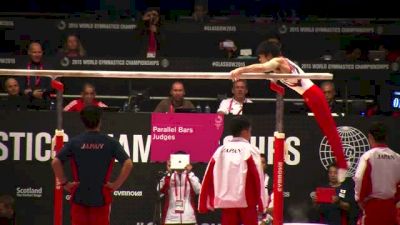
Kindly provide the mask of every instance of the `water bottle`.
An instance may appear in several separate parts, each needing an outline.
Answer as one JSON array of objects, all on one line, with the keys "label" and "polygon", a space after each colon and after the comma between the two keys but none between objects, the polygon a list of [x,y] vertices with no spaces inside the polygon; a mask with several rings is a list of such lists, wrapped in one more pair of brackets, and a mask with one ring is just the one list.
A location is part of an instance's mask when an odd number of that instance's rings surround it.
[{"label": "water bottle", "polygon": [[138,105],[136,103],[133,108],[133,111],[136,113],[140,111],[140,109]]},{"label": "water bottle", "polygon": [[50,105],[49,109],[52,110],[56,110],[56,105],[54,101],[52,100],[50,101]]},{"label": "water bottle", "polygon": [[263,219],[263,224],[268,225],[272,225],[273,219],[269,214],[268,214],[264,220]]},{"label": "water bottle", "polygon": [[129,106],[128,102],[125,102],[123,106],[123,112],[128,112],[129,110]]},{"label": "water bottle", "polygon": [[202,109],[199,103],[196,107],[196,109],[197,113],[201,113],[202,111]]},{"label": "water bottle", "polygon": [[210,113],[211,111],[210,106],[207,104],[205,107],[204,113],[205,112],[206,113]]}]

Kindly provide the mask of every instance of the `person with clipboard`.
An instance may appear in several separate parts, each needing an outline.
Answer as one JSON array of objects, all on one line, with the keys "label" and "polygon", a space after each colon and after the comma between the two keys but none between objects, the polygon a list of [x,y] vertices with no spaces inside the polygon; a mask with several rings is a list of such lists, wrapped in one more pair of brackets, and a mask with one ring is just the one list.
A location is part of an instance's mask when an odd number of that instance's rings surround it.
[{"label": "person with clipboard", "polygon": [[325,223],[331,225],[355,225],[357,220],[358,208],[354,200],[354,183],[351,179],[347,179],[341,184],[338,179],[337,166],[334,162],[328,166],[328,184],[317,187],[314,192],[311,193],[311,197],[313,202],[319,213],[319,222]]}]

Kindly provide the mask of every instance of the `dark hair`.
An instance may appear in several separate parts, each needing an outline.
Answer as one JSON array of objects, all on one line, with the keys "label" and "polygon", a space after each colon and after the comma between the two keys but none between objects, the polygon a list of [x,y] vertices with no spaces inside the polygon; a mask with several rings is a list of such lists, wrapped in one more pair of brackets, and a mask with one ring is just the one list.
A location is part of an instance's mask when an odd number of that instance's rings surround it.
[{"label": "dark hair", "polygon": [[247,86],[247,81],[242,79],[238,79],[240,80],[237,80],[232,83],[232,87],[234,87],[236,83],[237,83],[241,82],[245,84],[247,90],[248,84]]},{"label": "dark hair", "polygon": [[281,55],[281,47],[276,43],[268,41],[262,41],[258,46],[256,52],[257,55],[263,55],[268,56],[270,53],[272,57],[277,57]]},{"label": "dark hair", "polygon": [[329,85],[333,87],[333,89],[335,89],[335,85],[334,82],[330,81],[325,81],[321,83],[320,86],[321,87]]},{"label": "dark hair", "polygon": [[243,130],[248,130],[251,126],[250,121],[244,116],[235,116],[230,122],[230,128],[231,134],[235,137],[241,136],[240,135]]},{"label": "dark hair", "polygon": [[143,12],[145,13],[151,11],[156,11],[160,16],[160,8],[158,7],[154,7],[153,6],[146,8],[147,9]]},{"label": "dark hair", "polygon": [[333,162],[331,163],[327,166],[327,170],[328,170],[333,167],[338,168],[337,164],[335,163],[337,162]]},{"label": "dark hair", "polygon": [[66,39],[63,45],[62,52],[66,54],[69,52],[67,45],[68,38],[71,37],[75,37],[77,39],[78,47],[78,52],[80,57],[86,56],[86,51],[83,46],[79,36],[80,35],[73,33],[66,35]]},{"label": "dark hair", "polygon": [[385,124],[382,122],[373,122],[369,129],[369,134],[371,134],[375,140],[376,142],[381,143],[386,141],[387,130]]},{"label": "dark hair", "polygon": [[[161,26],[161,21],[160,8],[158,7],[148,7],[143,13],[143,15],[147,13],[147,12],[154,11],[157,13],[158,20],[156,24],[153,25],[157,25],[155,26],[159,27]],[[151,24],[149,22],[151,21],[145,21],[145,27],[147,27]],[[141,31],[143,32],[146,30]]]},{"label": "dark hair", "polygon": [[99,125],[102,114],[102,110],[95,106],[87,106],[83,108],[84,109],[80,112],[80,116],[81,120],[87,129],[93,129],[97,127]]},{"label": "dark hair", "polygon": [[2,85],[5,91],[7,88],[7,82],[12,79],[16,81],[17,81],[18,85],[19,85],[19,84],[18,80],[14,77],[6,77]]},{"label": "dark hair", "polygon": [[13,197],[9,195],[1,195],[0,198],[0,203],[4,204],[5,207],[8,208],[14,209],[15,205],[15,201]]},{"label": "dark hair", "polygon": [[280,43],[281,41],[281,37],[277,34],[270,34],[272,35],[267,35],[265,39],[267,41],[273,39],[275,39],[279,41]]},{"label": "dark hair", "polygon": [[95,91],[96,91],[95,86],[93,84],[89,83],[85,83],[82,87],[82,92],[84,92],[86,88],[91,88]]},{"label": "dark hair", "polygon": [[182,150],[179,150],[173,153],[174,154],[186,154],[184,155],[188,154],[188,153]]}]

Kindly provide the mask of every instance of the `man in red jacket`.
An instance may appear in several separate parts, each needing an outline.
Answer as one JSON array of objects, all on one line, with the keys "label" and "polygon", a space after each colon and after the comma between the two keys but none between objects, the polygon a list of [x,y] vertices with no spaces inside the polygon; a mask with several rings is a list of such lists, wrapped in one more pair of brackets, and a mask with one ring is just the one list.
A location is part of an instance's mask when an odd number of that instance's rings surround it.
[{"label": "man in red jacket", "polygon": [[108,107],[107,105],[102,102],[95,99],[96,95],[95,87],[91,84],[88,83],[83,86],[83,88],[81,93],[81,97],[82,98],[71,101],[68,105],[64,107],[64,111],[71,112],[79,112],[86,106],[92,105],[98,107],[102,108],[104,107]]}]

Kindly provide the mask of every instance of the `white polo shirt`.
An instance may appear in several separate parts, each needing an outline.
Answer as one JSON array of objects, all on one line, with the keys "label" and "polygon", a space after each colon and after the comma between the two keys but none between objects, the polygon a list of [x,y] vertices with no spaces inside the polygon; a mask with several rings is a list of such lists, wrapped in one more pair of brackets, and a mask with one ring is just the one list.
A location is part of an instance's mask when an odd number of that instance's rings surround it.
[{"label": "white polo shirt", "polygon": [[[242,104],[234,99],[235,98],[229,98],[227,99],[223,99],[225,100],[221,101],[220,105],[217,111],[225,114],[242,115],[243,108],[243,104]],[[252,103],[252,101],[251,100],[246,98],[244,102],[245,103]]]}]

